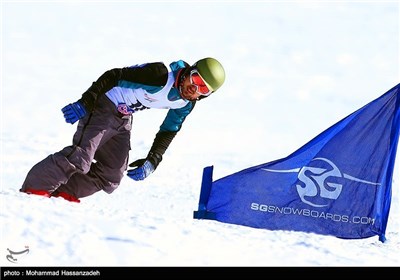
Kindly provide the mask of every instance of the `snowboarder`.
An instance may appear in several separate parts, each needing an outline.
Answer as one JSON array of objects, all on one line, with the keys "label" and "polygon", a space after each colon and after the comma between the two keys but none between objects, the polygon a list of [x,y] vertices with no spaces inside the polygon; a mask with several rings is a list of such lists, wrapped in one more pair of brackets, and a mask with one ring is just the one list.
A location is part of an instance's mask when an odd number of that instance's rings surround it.
[{"label": "snowboarder", "polygon": [[123,177],[124,172],[128,169],[128,155],[130,150],[130,142],[132,115],[142,110],[154,108],[168,109],[166,116],[155,136],[154,141],[146,157],[135,161],[129,165],[132,169],[127,170],[127,176],[136,181],[143,180],[155,171],[172,140],[180,130],[185,119],[192,111],[197,101],[204,99],[221,87],[225,80],[225,70],[218,60],[208,57],[198,61],[191,66],[184,61],[180,60],[170,63],[169,68],[162,62],[155,62],[121,68],[115,68],[105,72],[84,92],[79,100],[69,104],[62,109],[66,122],[72,124],[78,121],[78,126],[73,138],[72,144],[51,155],[34,165],[28,173],[20,190],[22,192],[49,197],[61,197],[72,202],[80,202],[79,198],[86,197],[102,190],[110,194],[118,187]]}]

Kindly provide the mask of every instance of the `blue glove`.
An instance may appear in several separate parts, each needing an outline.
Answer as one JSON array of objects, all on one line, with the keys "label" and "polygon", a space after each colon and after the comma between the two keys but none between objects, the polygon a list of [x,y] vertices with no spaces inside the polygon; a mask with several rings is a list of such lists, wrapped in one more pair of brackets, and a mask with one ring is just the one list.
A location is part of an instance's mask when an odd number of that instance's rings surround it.
[{"label": "blue glove", "polygon": [[69,123],[73,124],[78,120],[83,118],[86,114],[87,113],[85,108],[82,104],[82,103],[78,101],[73,103],[72,103],[62,108],[62,111],[64,115],[64,117],[67,123]]},{"label": "blue glove", "polygon": [[144,180],[147,177],[152,173],[155,169],[153,165],[149,160],[144,159],[140,159],[128,165],[131,167],[137,167],[134,169],[128,170],[127,175],[127,176],[136,181]]}]

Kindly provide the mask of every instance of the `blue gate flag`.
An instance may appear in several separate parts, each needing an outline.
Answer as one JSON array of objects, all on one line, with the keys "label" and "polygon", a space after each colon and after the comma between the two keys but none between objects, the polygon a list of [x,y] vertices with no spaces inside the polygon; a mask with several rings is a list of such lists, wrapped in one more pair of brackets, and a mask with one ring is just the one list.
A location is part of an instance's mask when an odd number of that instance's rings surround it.
[{"label": "blue gate flag", "polygon": [[306,144],[285,158],[248,168],[214,181],[212,180],[213,166],[204,167],[198,210],[194,212],[194,219],[208,219],[227,223],[272,230],[288,230],[330,235],[345,239],[355,239],[366,238],[378,235],[381,242],[386,240],[385,234],[391,202],[392,179],[399,136],[400,119],[399,106],[400,101],[399,84],[381,96],[349,115],[321,133]]}]

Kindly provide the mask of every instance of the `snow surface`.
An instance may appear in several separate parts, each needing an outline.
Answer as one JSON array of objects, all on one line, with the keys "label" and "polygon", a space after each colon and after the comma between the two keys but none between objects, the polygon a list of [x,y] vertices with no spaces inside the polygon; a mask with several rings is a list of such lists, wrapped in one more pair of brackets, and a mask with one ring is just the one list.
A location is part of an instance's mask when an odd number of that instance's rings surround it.
[{"label": "snow surface", "polygon": [[[287,156],[321,132],[357,109],[381,95],[399,82],[399,2],[307,1],[254,2],[138,1],[107,1],[2,1],[1,114],[1,159],[0,266],[39,266],[400,266],[400,180],[397,166],[394,174],[392,205],[384,244],[375,237],[357,240],[345,240],[330,236],[288,231],[272,231],[222,223],[215,221],[193,219],[193,211],[197,210],[203,168],[214,164],[214,180],[246,168]],[[107,69],[154,61],[170,62],[183,59],[190,63],[207,56],[217,57],[224,65],[227,73],[226,84],[214,95],[198,104],[169,148],[156,172],[141,183],[125,177],[112,195],[101,193],[82,199],[80,205],[60,199],[26,195],[18,191],[29,169],[39,160],[71,143],[76,126],[65,123],[61,111],[63,106],[78,99],[83,91]],[[135,115],[130,157],[132,161],[147,154],[166,110],[148,110]],[[6,260],[7,250],[22,251],[27,247],[30,253],[19,256],[17,265]]]}]

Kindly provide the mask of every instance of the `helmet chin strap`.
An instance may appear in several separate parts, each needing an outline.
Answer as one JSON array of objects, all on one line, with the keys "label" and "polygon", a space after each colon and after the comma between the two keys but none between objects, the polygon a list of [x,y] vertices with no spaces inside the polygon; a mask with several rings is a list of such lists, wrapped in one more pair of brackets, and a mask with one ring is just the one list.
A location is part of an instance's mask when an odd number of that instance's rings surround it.
[{"label": "helmet chin strap", "polygon": [[175,86],[178,90],[182,98],[181,92],[182,94],[182,87],[184,80],[186,76],[186,74],[190,68],[191,67],[186,67],[188,68],[183,68],[179,70],[174,86]]},{"label": "helmet chin strap", "polygon": [[180,93],[181,93],[181,87],[183,83],[183,81],[185,78],[185,74],[189,68],[182,68],[182,70],[181,68],[177,74],[177,77],[175,81],[174,87],[177,88]]}]

